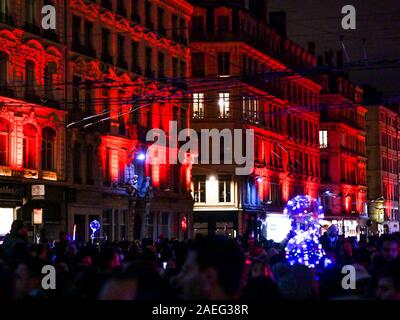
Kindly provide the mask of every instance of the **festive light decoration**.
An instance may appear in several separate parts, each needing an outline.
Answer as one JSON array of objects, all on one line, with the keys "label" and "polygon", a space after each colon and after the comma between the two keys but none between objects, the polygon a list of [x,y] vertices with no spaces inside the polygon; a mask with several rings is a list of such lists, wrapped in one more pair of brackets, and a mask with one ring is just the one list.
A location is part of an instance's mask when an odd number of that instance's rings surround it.
[{"label": "festive light decoration", "polygon": [[303,264],[310,268],[315,268],[324,260],[325,254],[319,241],[319,232],[320,230],[319,219],[323,218],[323,208],[316,199],[313,199],[308,196],[299,195],[294,198],[289,200],[284,210],[284,213],[289,215],[292,221],[292,229],[288,235],[289,239],[285,249],[287,258],[290,265],[299,264]]},{"label": "festive light decoration", "polygon": [[91,220],[90,226],[89,224],[91,231],[92,229],[92,233],[91,237],[92,241],[93,241],[95,237],[95,233],[100,229],[100,222],[97,220],[93,220],[92,222]]}]

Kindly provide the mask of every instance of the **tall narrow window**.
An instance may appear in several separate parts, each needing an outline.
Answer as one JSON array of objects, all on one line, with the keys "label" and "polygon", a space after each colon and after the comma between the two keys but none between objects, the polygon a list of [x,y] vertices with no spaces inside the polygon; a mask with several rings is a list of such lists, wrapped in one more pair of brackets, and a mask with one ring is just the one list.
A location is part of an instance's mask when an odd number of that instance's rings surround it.
[{"label": "tall narrow window", "polygon": [[327,130],[320,130],[319,133],[319,138],[320,148],[327,148],[328,146],[328,139]]},{"label": "tall narrow window", "polygon": [[192,53],[192,76],[195,77],[204,77],[205,75],[205,54],[202,52],[194,53],[196,52]]},{"label": "tall narrow window", "polygon": [[218,33],[222,35],[223,34],[229,31],[229,16],[218,16],[217,21]]},{"label": "tall narrow window", "polygon": [[117,43],[118,47],[118,56],[117,63],[120,68],[122,68],[126,69],[127,67],[127,66],[124,55],[125,51],[125,37],[120,35],[118,35],[118,39]]},{"label": "tall narrow window", "polygon": [[72,19],[72,49],[75,50],[79,50],[81,45],[80,34],[81,36],[81,18],[77,16],[73,16]]},{"label": "tall narrow window", "polygon": [[44,80],[44,86],[45,96],[49,99],[54,99],[54,76],[57,70],[56,69],[56,64],[52,62],[51,62],[45,67]]},{"label": "tall narrow window", "polygon": [[27,61],[25,65],[25,77],[26,93],[28,96],[34,94],[35,76],[35,63],[32,61]]},{"label": "tall narrow window", "polygon": [[0,118],[0,166],[4,166],[8,165],[9,161],[9,139],[10,135],[9,130],[9,124],[4,120]]},{"label": "tall narrow window", "polygon": [[193,118],[200,119],[204,118],[204,93],[193,93]]},{"label": "tall narrow window", "polygon": [[26,168],[32,169],[36,167],[36,143],[37,131],[35,127],[31,124],[28,124],[23,126],[23,167]]},{"label": "tall narrow window", "polygon": [[0,52],[0,89],[3,88],[5,88],[7,86],[7,82],[8,64],[8,55],[2,52]]},{"label": "tall narrow window", "polygon": [[166,32],[164,25],[164,18],[165,14],[164,9],[159,7],[157,11],[158,11],[157,22],[157,32],[160,34],[165,36]]},{"label": "tall narrow window", "polygon": [[44,170],[48,170],[53,171],[55,168],[55,163],[54,159],[55,151],[55,142],[56,134],[54,130],[50,128],[47,127],[43,129],[42,134],[42,169]]},{"label": "tall narrow window", "polygon": [[218,53],[218,76],[221,77],[229,77],[230,75],[230,52],[226,53],[227,52],[221,53],[222,52]]},{"label": "tall narrow window", "polygon": [[102,60],[104,60],[106,62],[111,62],[112,60],[110,56],[110,31],[107,29],[103,28],[102,31]]},{"label": "tall narrow window", "polygon": [[110,167],[111,163],[110,162],[111,148],[106,148],[105,166],[104,175],[104,184],[105,186],[109,186],[111,182],[111,172]]},{"label": "tall narrow window", "polygon": [[164,78],[165,76],[165,55],[163,53],[159,52],[158,55],[158,78]]},{"label": "tall narrow window", "polygon": [[218,103],[219,107],[219,117],[222,118],[226,118],[230,117],[230,100],[229,102],[230,97],[230,93],[228,92],[220,92],[219,95],[219,99]]},{"label": "tall narrow window", "polygon": [[174,14],[172,14],[172,36],[173,40],[178,42],[179,41],[178,24],[178,16],[177,16]]},{"label": "tall narrow window", "polygon": [[180,42],[184,44],[185,45],[187,45],[187,40],[185,36],[187,30],[186,29],[186,23],[185,19],[181,18],[179,21],[180,24],[179,25]]},{"label": "tall narrow window", "polygon": [[186,77],[186,63],[183,61],[181,61],[180,64],[180,77],[181,79],[185,79]]},{"label": "tall narrow window", "polygon": [[222,203],[227,202],[231,202],[231,177],[229,176],[219,176],[219,186],[218,190],[219,196],[219,202]]},{"label": "tall narrow window", "polygon": [[91,115],[94,114],[93,106],[94,104],[92,99],[93,81],[89,80],[86,80],[85,83],[85,102],[86,110],[87,114]]},{"label": "tall narrow window", "polygon": [[176,81],[178,77],[178,73],[179,63],[178,59],[174,57],[172,60],[172,69],[173,69],[172,71],[174,80]]},{"label": "tall narrow window", "polygon": [[35,0],[25,0],[25,21],[26,25],[28,28],[33,26],[34,24],[35,26]]},{"label": "tall narrow window", "polygon": [[206,183],[205,176],[194,176],[193,179],[193,197],[195,202],[198,203],[205,203],[206,201]]},{"label": "tall narrow window", "polygon": [[93,23],[89,21],[85,21],[85,48],[91,56],[94,52],[93,43]]},{"label": "tall narrow window", "polygon": [[73,110],[76,111],[80,109],[80,88],[81,78],[77,76],[73,76],[73,84],[72,88],[73,92]]},{"label": "tall narrow window", "polygon": [[86,183],[92,185],[94,184],[94,164],[95,166],[94,159],[94,149],[92,145],[88,145],[86,151],[86,168],[85,173],[86,171]]},{"label": "tall narrow window", "polygon": [[150,29],[153,29],[152,16],[152,5],[150,1],[146,1],[145,4],[145,26]]},{"label": "tall narrow window", "polygon": [[73,173],[74,183],[82,183],[81,174],[81,147],[80,143],[76,142],[75,141],[73,148]]},{"label": "tall narrow window", "polygon": [[203,16],[193,16],[192,19],[192,33],[193,37],[197,37],[202,35],[204,31],[204,20]]},{"label": "tall narrow window", "polygon": [[152,66],[152,48],[147,47],[146,50],[145,59],[146,57],[146,67],[145,74],[146,72],[146,77],[153,77]]},{"label": "tall narrow window", "polygon": [[122,16],[125,17],[126,17],[127,13],[125,7],[125,1],[127,0],[117,0],[117,13]]},{"label": "tall narrow window", "polygon": [[140,23],[141,21],[141,19],[139,13],[139,1],[141,0],[132,0],[131,3],[131,19],[136,22]]},{"label": "tall narrow window", "polygon": [[139,51],[138,50],[138,44],[136,41],[132,41],[132,58],[131,65],[132,71],[138,74],[140,74],[140,72],[138,60]]}]

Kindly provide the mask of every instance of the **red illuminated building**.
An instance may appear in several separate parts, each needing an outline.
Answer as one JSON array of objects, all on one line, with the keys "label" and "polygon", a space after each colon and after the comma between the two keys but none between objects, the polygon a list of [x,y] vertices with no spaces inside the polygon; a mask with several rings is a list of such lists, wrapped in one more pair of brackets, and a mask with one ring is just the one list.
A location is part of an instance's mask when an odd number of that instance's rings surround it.
[{"label": "red illuminated building", "polygon": [[[235,165],[223,164],[194,164],[192,188],[194,199],[194,233],[258,236],[266,236],[270,239],[285,238],[289,221],[282,216],[283,205],[294,195],[305,194],[317,198],[319,186],[319,147],[318,143],[319,115],[318,109],[320,85],[314,81],[292,71],[291,68],[309,69],[316,66],[316,57],[286,38],[284,13],[271,13],[268,23],[267,1],[192,1],[195,6],[192,18],[191,38],[192,60],[191,89],[194,93],[192,104],[192,128],[197,131],[204,129],[255,129],[254,169],[250,176],[235,176]],[[224,152],[232,152],[225,147]]]},{"label": "red illuminated building", "polygon": [[[55,238],[57,231],[67,229],[79,241],[90,240],[89,222],[98,219],[102,226],[99,236],[103,239],[116,240],[148,237],[154,239],[160,236],[183,239],[190,236],[193,203],[189,193],[191,173],[190,163],[180,165],[150,164],[144,155],[148,146],[145,140],[148,129],[161,128],[168,132],[169,121],[176,120],[179,128],[188,127],[188,113],[183,82],[190,66],[190,52],[188,48],[188,27],[193,7],[183,0],[107,1],[58,0],[50,1],[16,1],[0,0],[0,169],[1,181],[11,182],[0,189],[6,199],[0,207],[7,207],[7,217],[16,218],[22,211],[24,220],[31,221],[33,207],[44,208],[44,228],[52,231],[51,238]],[[53,31],[45,31],[40,26],[41,8],[46,4],[55,5],[57,12],[57,28]],[[29,184],[46,185],[45,201],[22,204],[22,198],[31,199]],[[128,196],[127,185],[130,181],[135,190]],[[58,181],[63,187],[57,190]]]},{"label": "red illuminated building", "polygon": [[[321,155],[321,185],[320,194],[325,211],[326,219],[330,222],[338,225],[340,234],[344,232],[346,236],[355,236],[359,234],[359,226],[365,224],[367,211],[367,176],[366,169],[367,165],[366,150],[366,115],[367,109],[362,104],[363,89],[349,81],[347,74],[337,73],[331,73],[319,77],[322,86],[321,97],[321,125],[319,135]],[[327,52],[325,64],[332,67],[332,52]],[[342,58],[342,53],[338,52],[338,66],[340,69]]]}]

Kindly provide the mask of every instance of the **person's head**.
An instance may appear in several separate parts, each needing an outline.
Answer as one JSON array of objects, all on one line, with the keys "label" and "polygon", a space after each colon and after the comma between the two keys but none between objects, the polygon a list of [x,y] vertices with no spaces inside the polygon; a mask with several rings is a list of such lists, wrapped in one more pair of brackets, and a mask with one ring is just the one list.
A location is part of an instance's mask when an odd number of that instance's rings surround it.
[{"label": "person's head", "polygon": [[235,241],[228,239],[213,236],[215,237],[206,237],[198,238],[189,244],[188,254],[185,263],[179,276],[179,281],[183,288],[183,294],[185,299],[209,299],[213,300],[222,299],[230,299],[237,298],[241,285],[245,259],[242,252]]},{"label": "person's head", "polygon": [[26,238],[28,234],[28,229],[24,224],[22,220],[14,220],[12,223],[10,232],[11,236],[16,237]]},{"label": "person's head", "polygon": [[100,257],[101,265],[101,269],[104,271],[112,271],[117,268],[120,267],[122,263],[121,258],[117,250],[113,248],[105,248]]},{"label": "person's head", "polygon": [[62,230],[59,234],[59,241],[63,242],[68,241],[69,237],[67,232],[63,231]]},{"label": "person's head", "polygon": [[32,258],[20,263],[17,268],[15,272],[15,290],[16,298],[22,298],[28,295],[32,290],[37,289],[41,289],[42,273],[42,268],[44,264],[42,260]]},{"label": "person's head", "polygon": [[270,268],[265,262],[257,260],[254,260],[251,265],[250,269],[249,278],[250,279],[262,276],[268,277],[272,277],[272,272]]},{"label": "person's head", "polygon": [[276,283],[272,278],[263,276],[253,277],[255,278],[250,279],[246,286],[244,287],[241,295],[241,299],[249,301],[262,300],[277,300],[282,299]]},{"label": "person's head", "polygon": [[381,239],[381,253],[384,260],[388,262],[392,261],[398,257],[398,244],[395,237],[394,237],[390,235],[383,235]]},{"label": "person's head", "polygon": [[376,297],[379,300],[400,300],[400,270],[393,267],[391,268],[382,269],[378,275],[377,279],[379,280],[377,282]]},{"label": "person's head", "polygon": [[138,261],[127,265],[125,269],[116,274],[107,281],[100,292],[99,297],[100,300],[162,300],[167,298],[170,291],[165,281],[161,277],[157,271],[151,263],[147,261]]}]

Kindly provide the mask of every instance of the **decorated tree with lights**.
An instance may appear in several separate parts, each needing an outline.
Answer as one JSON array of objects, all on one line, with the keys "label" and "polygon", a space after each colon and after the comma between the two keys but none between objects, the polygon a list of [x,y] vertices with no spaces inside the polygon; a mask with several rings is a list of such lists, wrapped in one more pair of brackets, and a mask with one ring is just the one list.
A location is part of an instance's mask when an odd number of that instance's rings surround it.
[{"label": "decorated tree with lights", "polygon": [[291,265],[298,264],[303,264],[310,268],[315,268],[323,262],[325,255],[325,253],[319,241],[320,228],[319,219],[323,218],[323,208],[316,199],[313,199],[308,196],[299,195],[294,198],[289,200],[283,212],[290,217],[292,224],[292,229],[288,236],[288,241],[285,249],[286,253],[286,257]]}]

